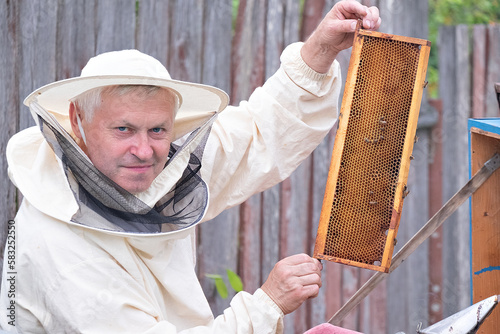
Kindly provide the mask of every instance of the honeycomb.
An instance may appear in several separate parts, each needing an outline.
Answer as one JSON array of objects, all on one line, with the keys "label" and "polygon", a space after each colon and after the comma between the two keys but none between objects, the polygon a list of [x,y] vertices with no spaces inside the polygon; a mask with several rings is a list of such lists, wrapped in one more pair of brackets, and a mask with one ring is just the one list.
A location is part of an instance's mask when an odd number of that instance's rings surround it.
[{"label": "honeycomb", "polygon": [[341,155],[331,157],[339,160],[336,183],[329,183],[335,186],[329,221],[324,243],[323,255],[371,265],[381,265],[395,203],[396,189],[405,185],[399,183],[409,119],[419,67],[419,60],[422,45],[400,40],[367,36],[362,36],[362,48],[359,54],[358,68],[352,92],[352,100],[350,108],[344,116],[348,117],[347,126],[337,132],[337,136],[346,134]]}]

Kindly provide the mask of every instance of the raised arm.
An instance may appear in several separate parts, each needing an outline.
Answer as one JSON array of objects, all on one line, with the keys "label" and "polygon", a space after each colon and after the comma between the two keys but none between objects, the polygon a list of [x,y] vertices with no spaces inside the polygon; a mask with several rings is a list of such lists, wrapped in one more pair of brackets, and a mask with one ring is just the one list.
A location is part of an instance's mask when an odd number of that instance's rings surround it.
[{"label": "raised arm", "polygon": [[375,30],[379,28],[381,22],[378,7],[367,7],[354,0],[337,2],[307,40],[301,50],[301,55],[306,64],[318,73],[325,73],[328,71],[339,52],[352,46],[354,33],[358,19],[362,19],[364,29]]}]

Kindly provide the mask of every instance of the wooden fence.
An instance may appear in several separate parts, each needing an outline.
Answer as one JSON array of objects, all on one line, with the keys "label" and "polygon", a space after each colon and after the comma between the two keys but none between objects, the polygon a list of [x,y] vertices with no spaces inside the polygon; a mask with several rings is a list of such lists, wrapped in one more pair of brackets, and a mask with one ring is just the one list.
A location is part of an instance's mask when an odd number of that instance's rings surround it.
[{"label": "wooden fence", "polygon": [[[280,51],[290,43],[305,38],[336,1],[322,0],[306,0],[302,9],[299,0],[241,0],[236,21],[232,20],[233,0],[39,0],[0,1],[0,72],[2,79],[0,83],[0,209],[1,239],[5,240],[7,220],[14,218],[21,196],[8,180],[4,149],[8,140],[16,132],[34,124],[22,100],[31,91],[50,82],[78,75],[88,59],[101,52],[127,48],[136,48],[155,57],[167,66],[173,78],[214,85],[228,91],[233,105],[244,99],[278,68]],[[466,27],[443,27],[438,45],[440,53],[441,101],[428,102],[424,95],[418,132],[420,139],[416,145],[409,177],[410,196],[406,198],[397,244],[400,248],[468,178],[466,119],[471,116],[498,116],[498,108],[494,99],[493,82],[500,81],[500,26],[475,26],[473,43]],[[224,274],[226,269],[237,271],[243,280],[246,290],[252,292],[262,284],[275,263],[284,256],[301,252],[312,253],[334,138],[333,131],[292,176],[281,184],[253,197],[238,207],[228,210],[212,221],[198,228],[198,268],[200,280],[215,313],[219,315],[229,302],[216,294],[213,281],[204,274]],[[468,207],[464,206],[432,239],[420,248],[343,321],[343,326],[367,333],[413,333],[418,323],[430,324],[469,305]],[[324,283],[319,296],[285,318],[285,333],[301,333],[312,326],[328,320],[370,276],[373,272],[325,262]],[[363,4],[379,6],[384,21],[380,31],[427,39],[427,1],[364,0]],[[349,57],[349,50],[338,56],[345,75]]]}]

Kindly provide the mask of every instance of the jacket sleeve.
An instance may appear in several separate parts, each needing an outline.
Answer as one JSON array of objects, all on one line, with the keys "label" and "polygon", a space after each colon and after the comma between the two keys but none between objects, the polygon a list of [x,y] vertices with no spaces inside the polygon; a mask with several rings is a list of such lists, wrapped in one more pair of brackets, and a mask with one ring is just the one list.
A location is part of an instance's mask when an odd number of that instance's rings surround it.
[{"label": "jacket sleeve", "polygon": [[254,194],[262,191],[280,182],[289,176],[308,155],[315,149],[335,123],[337,117],[338,99],[341,85],[339,64],[335,62],[327,74],[317,73],[307,66],[300,56],[300,49],[304,43],[294,43],[287,47],[281,57],[281,67],[262,87],[257,88],[247,101],[243,101],[237,106],[231,106],[222,111],[214,124],[203,157],[204,179],[208,181],[211,201],[205,220],[211,219],[224,210],[242,202]]},{"label": "jacket sleeve", "polygon": [[[36,294],[28,305],[20,301],[17,311],[23,314],[29,311],[38,313],[36,317],[30,316],[19,316],[17,320],[21,331],[28,333],[41,332],[41,327],[48,333],[100,333],[119,334],[128,333],[141,334],[241,334],[260,333],[279,334],[283,333],[283,315],[281,311],[262,290],[258,289],[253,295],[245,292],[240,292],[232,299],[230,307],[225,310],[223,314],[214,319],[211,313],[189,308],[185,309],[181,303],[176,313],[164,314],[160,311],[161,307],[156,299],[151,297],[138,280],[133,278],[113,261],[104,258],[83,262],[62,273],[53,273],[60,276],[41,294]],[[42,304],[38,304],[37,297],[48,298]],[[205,310],[204,300],[199,300],[201,310]],[[196,295],[191,297],[196,300],[202,296]],[[187,294],[182,298],[190,298]],[[198,288],[193,286],[194,291]]]},{"label": "jacket sleeve", "polygon": [[15,320],[11,325],[7,317],[0,318],[0,328],[14,332],[29,333],[99,333],[224,334],[273,333],[281,334],[283,330],[283,314],[276,304],[259,288],[254,294],[240,292],[232,299],[230,307],[221,315],[214,319],[195,272],[191,251],[194,233],[180,239],[156,241],[141,238],[135,239],[113,236],[68,224],[48,217],[24,201],[16,218],[16,229],[20,234],[16,264],[16,298],[6,296],[7,271],[4,267],[0,307],[8,308],[11,300],[15,300]]},{"label": "jacket sleeve", "polygon": [[[225,310],[223,314],[214,319],[208,316],[204,324],[200,320],[199,315],[193,315],[192,324],[184,322],[185,328],[176,325],[177,317],[184,312],[194,312],[194,310],[187,310],[179,309],[177,314],[166,314],[167,318],[158,312],[158,307],[137,284],[135,280],[120,280],[120,269],[111,270],[105,266],[98,272],[104,276],[91,284],[88,280],[97,278],[81,273],[72,272],[70,280],[65,277],[56,290],[51,290],[48,295],[51,300],[47,302],[47,317],[42,318],[42,325],[48,333],[98,333],[121,334],[125,333],[146,334],[237,334],[263,333],[278,334],[283,333],[283,314],[262,290],[257,290],[253,295],[245,292],[240,292],[232,299],[230,307]],[[95,272],[96,267],[85,271],[89,273]]]}]

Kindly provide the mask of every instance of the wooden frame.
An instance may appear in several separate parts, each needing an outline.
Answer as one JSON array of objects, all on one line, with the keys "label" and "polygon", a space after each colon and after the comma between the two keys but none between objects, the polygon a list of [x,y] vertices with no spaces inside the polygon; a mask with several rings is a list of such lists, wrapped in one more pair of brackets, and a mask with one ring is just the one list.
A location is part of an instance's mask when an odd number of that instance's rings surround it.
[{"label": "wooden frame", "polygon": [[[425,40],[358,29],[355,34],[339,121],[319,224],[314,253],[317,258],[384,272],[389,271],[404,198],[407,193],[406,184],[415,135],[431,43]],[[373,218],[379,225],[367,221]]]}]

